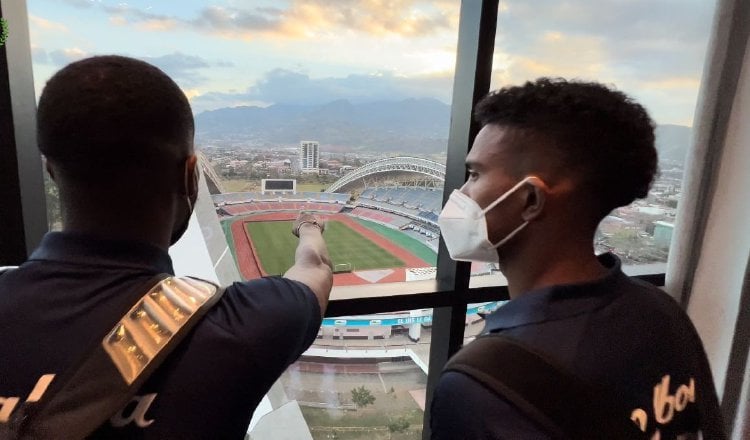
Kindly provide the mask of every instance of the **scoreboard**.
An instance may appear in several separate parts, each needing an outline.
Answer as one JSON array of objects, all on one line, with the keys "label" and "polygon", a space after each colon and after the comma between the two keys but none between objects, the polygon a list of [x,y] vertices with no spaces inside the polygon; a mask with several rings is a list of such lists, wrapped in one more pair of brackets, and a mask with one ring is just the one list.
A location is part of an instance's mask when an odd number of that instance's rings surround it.
[{"label": "scoreboard", "polygon": [[269,193],[274,194],[296,193],[296,179],[262,179],[261,184],[262,193],[265,194]]}]

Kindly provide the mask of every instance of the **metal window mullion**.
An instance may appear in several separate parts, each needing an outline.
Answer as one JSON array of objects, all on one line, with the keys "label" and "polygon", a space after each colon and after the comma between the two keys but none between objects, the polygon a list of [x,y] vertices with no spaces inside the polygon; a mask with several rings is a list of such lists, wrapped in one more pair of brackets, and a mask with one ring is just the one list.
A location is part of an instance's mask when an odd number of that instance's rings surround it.
[{"label": "metal window mullion", "polygon": [[[465,158],[480,127],[473,121],[472,112],[475,105],[489,90],[491,76],[498,8],[498,0],[465,0],[461,3],[450,125],[443,199],[444,204],[453,190],[462,186],[466,179]],[[470,263],[457,263],[450,259],[444,243],[441,237],[439,246],[437,275],[439,291],[451,299],[449,306],[434,309],[426,395],[425,414],[423,425],[423,439],[430,439],[430,409],[432,398],[441,371],[450,356],[456,352],[462,344],[465,324],[466,304],[470,273]]]},{"label": "metal window mullion", "polygon": [[[26,259],[27,254],[22,212],[20,183],[18,173],[18,162],[13,125],[13,116],[10,91],[9,65],[8,54],[4,46],[0,46],[0,133],[4,133],[0,138],[0,207],[0,261],[0,266],[19,264]],[[3,5],[0,3],[0,17],[4,17]]]},{"label": "metal window mullion", "polygon": [[[7,63],[7,74],[10,110],[12,121],[14,146],[9,139],[2,148],[15,148],[18,178],[18,190],[20,194],[21,212],[23,220],[22,229],[26,254],[30,253],[37,246],[48,229],[46,201],[41,157],[37,149],[35,122],[36,114],[36,104],[34,86],[27,10],[25,1],[7,0],[0,0],[3,18],[8,22],[9,29],[8,38],[3,48]],[[14,231],[0,231],[3,234],[10,234]]]},{"label": "metal window mullion", "polygon": [[[454,304],[456,295],[449,292],[441,291],[418,293],[412,293],[389,296],[375,296],[359,298],[331,300],[325,313],[325,317],[349,316],[419,309],[448,307]],[[507,285],[488,287],[471,288],[464,292],[464,296],[460,300],[464,303],[477,303],[509,300]],[[658,273],[633,276],[632,278],[639,279],[655,286],[664,286],[665,273]]]}]

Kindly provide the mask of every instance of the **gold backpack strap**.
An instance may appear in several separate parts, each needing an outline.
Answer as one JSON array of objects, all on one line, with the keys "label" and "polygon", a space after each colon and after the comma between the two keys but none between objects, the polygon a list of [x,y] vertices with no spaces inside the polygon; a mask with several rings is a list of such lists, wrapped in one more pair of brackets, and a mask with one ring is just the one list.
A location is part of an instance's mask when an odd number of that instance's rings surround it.
[{"label": "gold backpack strap", "polygon": [[220,298],[224,290],[209,282],[193,278],[178,277],[162,274],[154,279],[152,286],[124,315],[102,340],[91,349],[80,362],[76,364],[59,379],[55,378],[49,389],[38,402],[22,406],[22,411],[17,410],[11,423],[0,427],[0,433],[9,438],[32,438],[37,440],[68,439],[84,439],[106,422],[109,417],[124,407],[143,384]]},{"label": "gold backpack strap", "polygon": [[169,342],[187,325],[191,322],[191,318],[203,308],[209,308],[216,301],[217,286],[206,281],[187,277],[168,277],[157,284],[138,301],[123,317],[102,342],[102,347],[120,372],[124,381],[129,385],[135,381]]}]

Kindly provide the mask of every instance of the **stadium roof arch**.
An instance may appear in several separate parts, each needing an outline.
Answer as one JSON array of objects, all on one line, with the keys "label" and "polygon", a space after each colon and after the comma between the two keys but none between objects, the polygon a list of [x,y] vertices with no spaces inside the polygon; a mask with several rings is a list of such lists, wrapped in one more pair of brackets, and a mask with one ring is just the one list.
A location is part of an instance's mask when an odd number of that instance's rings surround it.
[{"label": "stadium roof arch", "polygon": [[207,156],[202,151],[197,151],[196,154],[198,158],[198,164],[202,175],[205,179],[210,194],[220,194],[224,192],[221,178],[218,175],[211,164]]},{"label": "stadium roof arch", "polygon": [[404,156],[397,156],[368,163],[348,173],[328,188],[325,192],[336,192],[348,185],[369,175],[388,172],[411,172],[423,174],[443,182],[445,181],[445,165],[431,160],[421,158]]}]

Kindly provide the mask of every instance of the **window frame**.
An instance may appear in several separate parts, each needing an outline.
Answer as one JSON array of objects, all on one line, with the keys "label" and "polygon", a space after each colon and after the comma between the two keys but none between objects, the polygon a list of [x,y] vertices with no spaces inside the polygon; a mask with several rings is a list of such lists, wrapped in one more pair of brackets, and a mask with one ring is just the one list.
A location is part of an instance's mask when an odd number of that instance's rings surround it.
[{"label": "window frame", "polygon": [[[0,48],[0,109],[11,109],[0,113],[0,126],[13,127],[12,135],[0,138],[0,156],[15,159],[3,162],[1,169],[12,171],[16,162],[18,174],[3,172],[3,185],[9,188],[1,193],[9,203],[8,212],[12,212],[10,226],[0,230],[0,243],[13,243],[10,247],[0,246],[0,261],[20,264],[39,242],[47,229],[46,202],[43,180],[42,162],[36,150],[35,116],[36,104],[34,93],[26,1],[0,0],[0,16],[9,18],[15,23],[26,23],[26,27],[16,25],[5,47]],[[423,422],[423,439],[429,439],[430,403],[442,369],[447,360],[463,345],[467,304],[509,299],[507,286],[469,287],[470,264],[451,260],[441,237],[439,243],[436,291],[331,300],[324,317],[333,317],[432,308],[433,314],[427,385],[427,399]],[[462,186],[466,179],[464,160],[480,127],[472,118],[472,111],[478,100],[489,92],[499,4],[499,0],[462,0],[461,5],[448,146],[443,201],[443,205],[453,190]],[[634,276],[659,287],[665,284],[665,272]],[[396,292],[404,282],[386,286],[374,286],[387,292]]]}]

